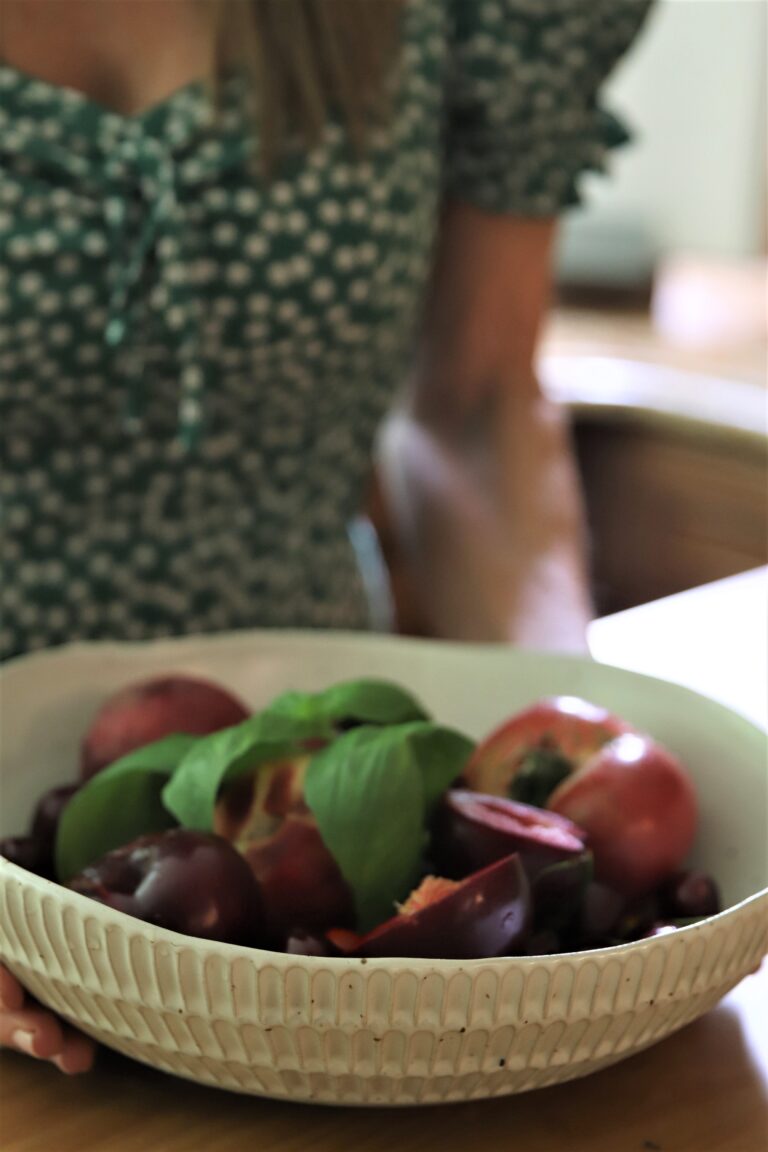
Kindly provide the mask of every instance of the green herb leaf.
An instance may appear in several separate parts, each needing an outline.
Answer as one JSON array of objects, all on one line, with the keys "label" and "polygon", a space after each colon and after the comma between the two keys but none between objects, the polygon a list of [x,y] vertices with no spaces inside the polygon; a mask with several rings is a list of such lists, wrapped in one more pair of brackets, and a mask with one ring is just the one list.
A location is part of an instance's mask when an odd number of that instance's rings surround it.
[{"label": "green herb leaf", "polygon": [[572,771],[572,763],[558,752],[545,748],[534,748],[526,755],[513,779],[510,791],[510,799],[544,809],[549,797],[555,789]]},{"label": "green herb leaf", "polygon": [[434,806],[445,791],[460,776],[475,748],[474,743],[465,736],[453,730],[428,723],[411,726],[412,730],[409,738],[413,747],[414,758],[423,782],[426,817],[430,817]]},{"label": "green herb leaf", "polygon": [[428,715],[414,697],[397,685],[386,681],[360,679],[334,685],[326,690],[315,694],[292,692],[283,694],[270,705],[268,711],[298,718],[333,724],[342,721],[354,721],[361,724],[383,726],[428,720]]},{"label": "green herb leaf", "polygon": [[361,727],[347,733],[312,757],[305,780],[305,800],[318,822],[319,831],[355,896],[359,931],[366,931],[393,913],[394,902],[405,898],[418,877],[431,805],[462,771],[474,745],[456,732],[423,722],[381,728]]},{"label": "green herb leaf", "polygon": [[322,724],[308,714],[303,717],[275,712],[271,708],[237,725],[198,739],[190,748],[163,791],[162,798],[166,807],[184,827],[208,831],[213,827],[214,810],[218,793],[224,783],[263,764],[291,755],[305,753],[304,743],[322,732]]},{"label": "green herb leaf", "polygon": [[321,693],[288,692],[276,698],[264,711],[236,726],[197,740],[163,791],[163,803],[183,826],[204,830],[212,829],[217,795],[224,784],[243,773],[280,758],[306,753],[308,741],[333,741],[337,734],[335,723],[344,718],[366,723],[391,724],[424,715],[419,705],[402,689],[386,682],[360,680],[336,685]]},{"label": "green herb leaf", "polygon": [[175,821],[162,804],[161,795],[166,781],[195,741],[194,736],[175,734],[141,748],[123,757],[96,775],[73,796],[64,809],[58,827],[55,856],[57,877],[64,883],[88,865],[113,849],[129,842],[140,835],[164,830],[174,825]]}]

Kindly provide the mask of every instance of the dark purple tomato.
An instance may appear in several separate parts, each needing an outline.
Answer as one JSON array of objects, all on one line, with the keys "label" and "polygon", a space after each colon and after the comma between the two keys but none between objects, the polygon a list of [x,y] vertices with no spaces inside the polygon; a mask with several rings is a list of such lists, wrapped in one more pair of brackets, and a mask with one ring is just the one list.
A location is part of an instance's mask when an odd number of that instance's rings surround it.
[{"label": "dark purple tomato", "polygon": [[30,835],[6,837],[0,840],[0,855],[14,864],[30,872],[45,878],[52,878],[50,855],[45,844],[36,837]]},{"label": "dark purple tomato", "polygon": [[570,935],[577,924],[586,891],[592,877],[592,859],[589,852],[585,852],[544,869],[536,875],[531,885],[531,895],[533,911],[533,927],[536,932],[547,929],[554,930],[561,936]]},{"label": "dark purple tomato", "polygon": [[518,855],[513,855],[460,881],[428,877],[404,905],[401,913],[375,928],[360,940],[350,955],[362,957],[411,957],[464,959],[518,954],[523,949],[529,926],[530,912],[529,884]]},{"label": "dark purple tomato", "polygon": [[619,930],[619,926],[626,904],[626,899],[610,887],[594,880],[588,884],[584,893],[579,916],[578,932],[579,946],[587,948],[605,946],[615,941]]},{"label": "dark purple tomato", "polygon": [[709,874],[699,871],[692,870],[677,873],[660,890],[659,897],[660,905],[664,916],[670,919],[692,919],[712,916],[721,911],[722,904],[718,886]]},{"label": "dark purple tomato", "polygon": [[54,851],[59,819],[64,808],[78,788],[78,784],[58,786],[44,793],[37,802],[32,819],[30,833],[25,836],[8,837],[0,842],[0,854],[19,866],[42,877],[51,879],[55,878]]},{"label": "dark purple tomato", "polygon": [[31,828],[31,835],[40,840],[47,848],[52,860],[57,834],[59,821],[62,813],[72,797],[80,787],[78,783],[56,786],[44,793],[38,801],[33,816]]},{"label": "dark purple tomato", "polygon": [[353,895],[332,855],[324,843],[312,816],[288,815],[274,835],[249,843],[242,850],[261,891],[266,935],[272,946],[282,949],[289,937],[301,935],[320,936],[330,927],[349,927],[354,924],[355,915]]},{"label": "dark purple tomato", "polygon": [[524,954],[530,956],[539,956],[556,954],[563,951],[563,945],[559,934],[551,929],[544,929],[530,935],[525,943]]},{"label": "dark purple tomato", "polygon": [[437,808],[433,825],[432,854],[440,874],[455,878],[468,875],[514,853],[519,853],[522,864],[531,882],[545,868],[584,853],[585,837],[582,831],[569,820],[554,813],[512,800],[465,790],[452,789],[445,794]]},{"label": "dark purple tomato", "polygon": [[621,941],[629,941],[641,938],[662,918],[660,914],[659,902],[655,892],[627,903],[616,925],[615,934]]},{"label": "dark purple tomato", "polygon": [[220,837],[186,829],[172,830],[144,836],[107,854],[72,880],[69,885],[73,890],[140,919],[187,935],[233,943],[258,945],[264,937],[263,907],[258,887],[246,862],[230,844]]}]

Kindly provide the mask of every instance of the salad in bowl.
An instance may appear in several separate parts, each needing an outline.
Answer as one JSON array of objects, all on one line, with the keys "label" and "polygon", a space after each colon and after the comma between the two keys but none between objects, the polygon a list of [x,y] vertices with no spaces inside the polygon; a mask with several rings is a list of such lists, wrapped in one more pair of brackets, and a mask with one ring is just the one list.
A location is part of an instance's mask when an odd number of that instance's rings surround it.
[{"label": "salad in bowl", "polygon": [[364,636],[256,633],[135,645],[85,645],[28,658],[2,671],[0,959],[34,996],[97,1040],[154,1068],[225,1089],[296,1101],[382,1106],[452,1101],[519,1092],[587,1074],[656,1042],[703,1013],[758,964],[768,948],[765,735],[735,714],[686,689],[573,657]]},{"label": "salad in bowl", "polygon": [[104,703],[83,736],[80,780],[55,786],[38,800],[28,833],[0,841],[0,854],[15,863],[128,915],[189,935],[298,955],[459,959],[548,954],[615,945],[686,925],[721,910],[717,883],[704,872],[684,868],[696,833],[697,805],[694,784],[680,760],[657,742],[608,710],[575,697],[542,698],[509,718],[479,742],[434,721],[413,694],[393,682],[369,679],[336,683],[322,692],[284,692],[254,715],[224,687],[199,678],[169,674],[126,686]]}]

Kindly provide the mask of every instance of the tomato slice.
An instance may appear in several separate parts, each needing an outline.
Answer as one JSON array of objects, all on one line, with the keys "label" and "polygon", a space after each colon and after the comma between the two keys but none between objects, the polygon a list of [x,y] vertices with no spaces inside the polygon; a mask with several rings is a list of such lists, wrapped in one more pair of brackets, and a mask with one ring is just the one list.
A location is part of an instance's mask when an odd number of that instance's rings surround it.
[{"label": "tomato slice", "polygon": [[404,911],[370,931],[349,954],[360,957],[411,957],[465,959],[519,954],[529,930],[530,914],[530,888],[518,855],[512,855],[456,883],[437,877],[428,877],[404,904]]},{"label": "tomato slice", "polygon": [[440,872],[449,877],[461,877],[483,868],[515,852],[519,853],[529,880],[533,880],[541,870],[583,853],[586,846],[586,835],[574,822],[557,814],[508,799],[459,789],[451,789],[445,794],[437,808],[433,828],[431,855]]}]

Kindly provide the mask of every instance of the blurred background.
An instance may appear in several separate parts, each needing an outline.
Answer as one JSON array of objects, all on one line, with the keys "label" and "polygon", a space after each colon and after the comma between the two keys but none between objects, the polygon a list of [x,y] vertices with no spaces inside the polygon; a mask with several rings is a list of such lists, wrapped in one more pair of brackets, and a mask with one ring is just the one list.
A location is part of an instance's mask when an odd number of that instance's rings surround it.
[{"label": "blurred background", "polygon": [[571,406],[592,526],[595,590],[600,613],[611,612],[764,563],[768,557],[768,306],[766,138],[768,7],[764,0],[660,0],[633,52],[616,73],[606,93],[608,104],[632,126],[635,144],[613,156],[610,180],[589,177],[584,185],[588,207],[573,212],[563,228],[558,257],[558,303],[543,345],[542,376],[550,391]]}]

